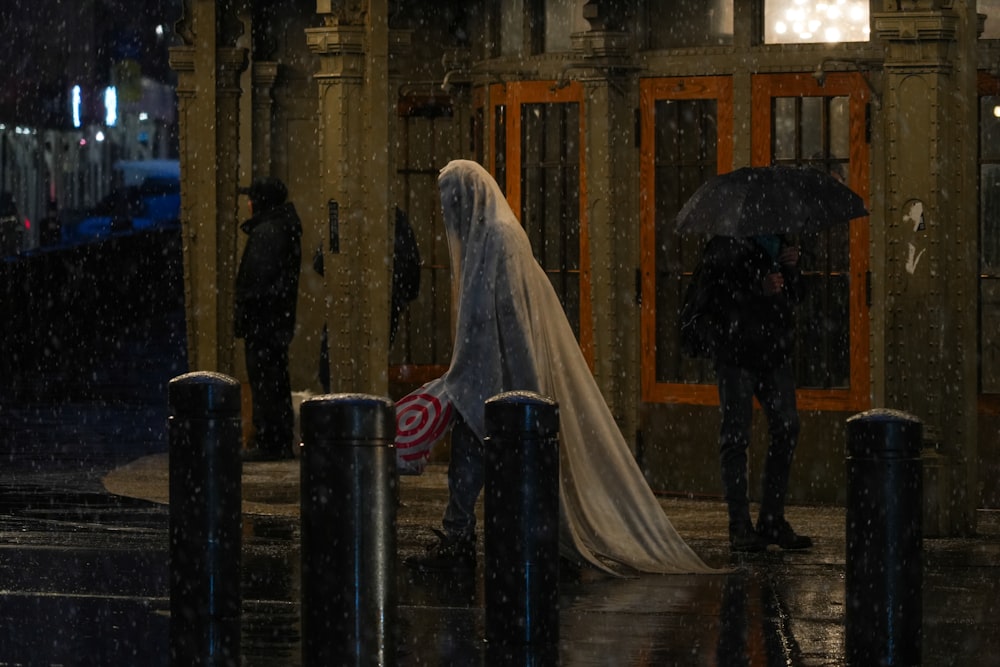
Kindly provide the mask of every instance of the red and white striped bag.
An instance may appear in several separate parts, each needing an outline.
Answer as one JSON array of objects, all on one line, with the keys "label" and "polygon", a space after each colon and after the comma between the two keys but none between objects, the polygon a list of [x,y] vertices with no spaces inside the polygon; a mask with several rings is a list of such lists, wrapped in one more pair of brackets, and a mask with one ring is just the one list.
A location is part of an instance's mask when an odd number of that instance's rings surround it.
[{"label": "red and white striped bag", "polygon": [[397,464],[397,468],[400,474],[418,474],[422,473],[432,450],[433,445],[444,437],[453,420],[454,412],[450,399],[444,389],[444,384],[440,378],[429,382],[396,402],[396,437],[395,441]]}]

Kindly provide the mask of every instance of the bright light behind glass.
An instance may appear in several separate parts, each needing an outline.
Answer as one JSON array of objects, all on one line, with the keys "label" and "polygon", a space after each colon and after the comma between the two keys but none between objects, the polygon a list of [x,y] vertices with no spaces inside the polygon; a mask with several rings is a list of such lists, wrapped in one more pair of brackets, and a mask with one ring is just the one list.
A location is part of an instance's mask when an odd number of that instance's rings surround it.
[{"label": "bright light behind glass", "polygon": [[81,107],[82,103],[81,94],[81,89],[79,85],[75,85],[72,89],[72,114],[73,126],[77,128],[81,127]]},{"label": "bright light behind glass", "polygon": [[105,124],[111,127],[116,125],[118,117],[118,113],[117,92],[115,86],[106,88],[104,97],[105,111]]},{"label": "bright light behind glass", "polygon": [[870,40],[869,3],[865,0],[765,0],[765,43],[776,43],[866,42]]}]

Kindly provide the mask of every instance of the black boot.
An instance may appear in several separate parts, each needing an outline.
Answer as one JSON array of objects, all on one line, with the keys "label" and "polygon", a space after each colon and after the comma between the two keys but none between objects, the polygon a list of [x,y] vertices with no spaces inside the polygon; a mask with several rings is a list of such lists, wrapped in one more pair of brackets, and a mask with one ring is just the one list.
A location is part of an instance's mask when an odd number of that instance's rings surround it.
[{"label": "black boot", "polygon": [[430,547],[425,554],[408,557],[405,561],[408,566],[423,570],[446,571],[465,570],[474,570],[476,565],[476,545],[475,536],[455,536],[449,535],[434,529],[439,541]]},{"label": "black boot", "polygon": [[813,543],[810,537],[797,534],[783,517],[767,519],[763,518],[758,522],[757,532],[765,545],[774,544],[785,550],[793,551],[800,550],[806,550],[812,547]]}]

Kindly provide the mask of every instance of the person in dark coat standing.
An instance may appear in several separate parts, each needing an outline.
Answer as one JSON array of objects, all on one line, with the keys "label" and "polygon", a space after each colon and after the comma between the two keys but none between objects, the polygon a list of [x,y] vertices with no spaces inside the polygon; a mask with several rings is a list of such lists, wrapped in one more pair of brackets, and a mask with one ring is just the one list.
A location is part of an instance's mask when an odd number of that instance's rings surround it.
[{"label": "person in dark coat standing", "polygon": [[[707,244],[702,260],[703,279],[710,290],[717,340],[713,341],[721,414],[720,441],[721,473],[729,517],[730,546],[733,551],[761,551],[772,543],[787,551],[811,548],[811,538],[796,534],[783,515],[793,454],[798,441],[799,427],[792,362],[795,336],[793,306],[802,299],[798,248],[777,235],[746,238],[716,236]],[[770,438],[763,476],[763,494],[756,527],[751,521],[748,496],[747,454],[751,436],[753,401],[756,396],[767,418]]]},{"label": "person in dark coat standing", "polygon": [[234,325],[236,338],[244,338],[246,365],[252,397],[253,442],[245,454],[245,460],[276,460],[292,458],[294,420],[289,373],[289,348],[294,332],[301,254],[301,222],[292,203],[287,201],[287,188],[278,178],[268,177],[254,180],[250,186],[239,191],[248,196],[251,216],[240,228],[248,237],[236,277]]}]

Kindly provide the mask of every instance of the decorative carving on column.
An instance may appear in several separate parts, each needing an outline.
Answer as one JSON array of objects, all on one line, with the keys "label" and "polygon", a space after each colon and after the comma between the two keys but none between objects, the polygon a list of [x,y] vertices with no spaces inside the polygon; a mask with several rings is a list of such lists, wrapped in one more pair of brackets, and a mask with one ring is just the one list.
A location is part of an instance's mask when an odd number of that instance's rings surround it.
[{"label": "decorative carving on column", "polygon": [[887,14],[873,14],[872,19],[873,30],[886,44],[886,69],[915,71],[945,71],[951,68],[950,48],[956,38],[958,19],[957,15],[930,11],[912,11]]},{"label": "decorative carving on column", "polygon": [[609,0],[588,0],[582,8],[583,16],[589,23],[592,31],[600,32],[613,31],[622,31],[624,23],[620,3]]},{"label": "decorative carving on column", "polygon": [[591,26],[589,31],[571,34],[574,52],[581,56],[591,59],[616,59],[628,56],[630,44],[630,33],[623,30],[623,24],[617,4],[605,1],[592,0],[583,5],[583,16]]},{"label": "decorative carving on column", "polygon": [[252,157],[253,177],[263,176],[257,171],[271,164],[272,150],[273,92],[274,86],[278,78],[279,66],[277,62],[266,62],[256,61],[252,66],[253,109],[252,142],[254,155]]}]

